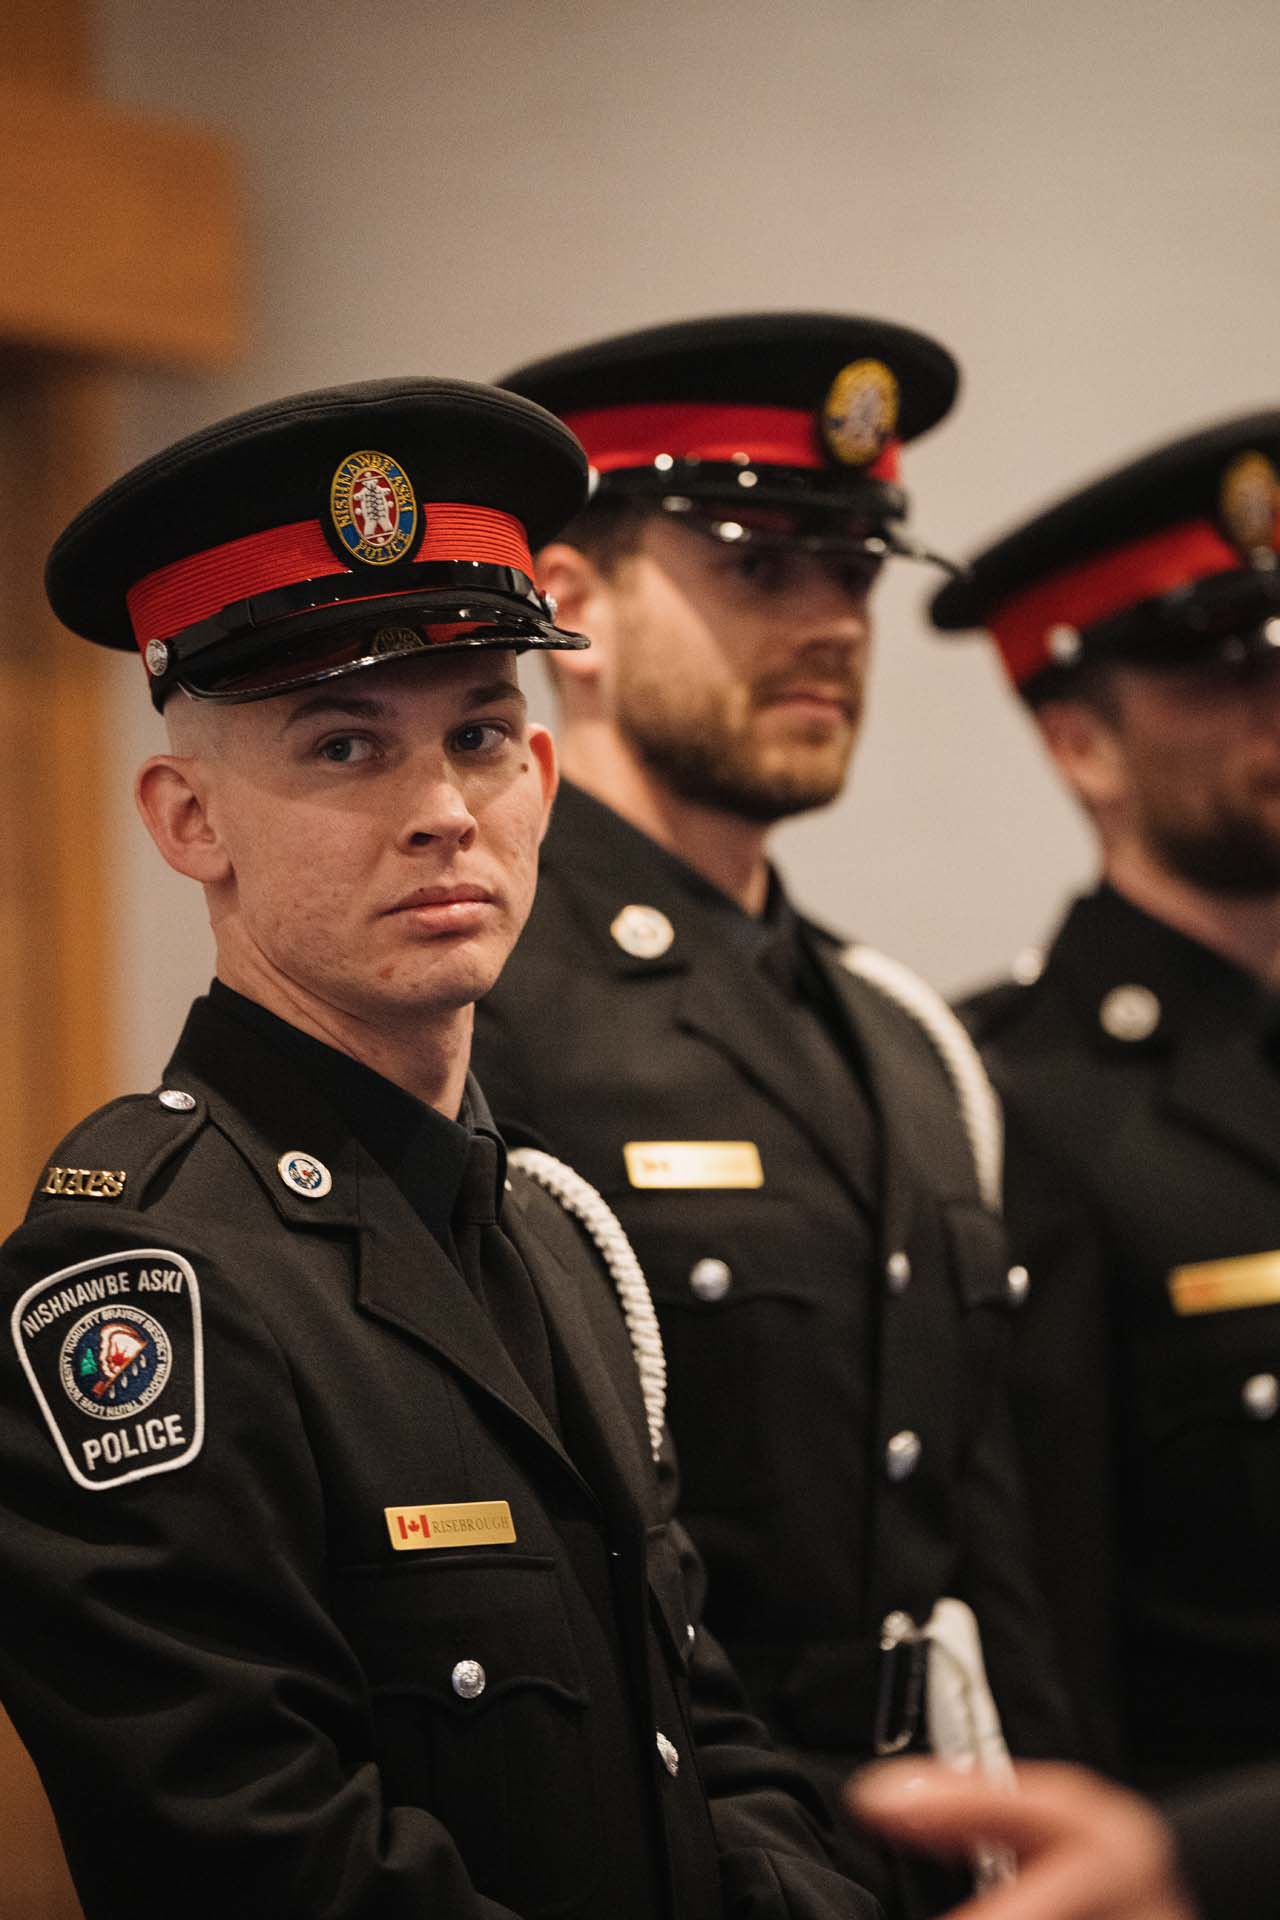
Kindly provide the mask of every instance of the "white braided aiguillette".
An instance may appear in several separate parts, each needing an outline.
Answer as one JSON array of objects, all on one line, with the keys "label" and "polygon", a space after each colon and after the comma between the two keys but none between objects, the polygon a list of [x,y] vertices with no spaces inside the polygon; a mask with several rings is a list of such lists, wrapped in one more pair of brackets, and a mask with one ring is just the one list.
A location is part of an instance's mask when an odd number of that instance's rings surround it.
[{"label": "white braided aiguillette", "polygon": [[666,1391],[666,1365],[660,1329],[645,1276],[621,1223],[600,1194],[588,1181],[554,1156],[533,1148],[512,1149],[508,1161],[528,1174],[580,1222],[602,1257],[613,1282],[631,1342],[642,1394],[653,1459],[659,1458],[665,1423]]},{"label": "white braided aiguillette", "polygon": [[930,1039],[952,1083],[974,1163],[978,1189],[984,1204],[995,1213],[1001,1212],[1004,1133],[1002,1108],[979,1054],[962,1023],[938,993],[906,965],[870,947],[856,943],[845,948],[840,957],[848,971],[876,987],[918,1022]]}]

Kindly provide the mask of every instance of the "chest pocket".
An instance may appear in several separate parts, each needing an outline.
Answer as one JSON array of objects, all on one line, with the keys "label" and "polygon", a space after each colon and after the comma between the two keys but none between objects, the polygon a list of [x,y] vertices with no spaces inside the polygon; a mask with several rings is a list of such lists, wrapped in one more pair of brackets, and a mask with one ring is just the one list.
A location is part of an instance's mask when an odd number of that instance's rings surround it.
[{"label": "chest pocket", "polygon": [[795,1430],[800,1410],[815,1403],[838,1411],[842,1432],[856,1432],[867,1411],[849,1403],[852,1357],[873,1351],[872,1241],[854,1207],[839,1217],[765,1191],[739,1193],[714,1191],[649,1194],[622,1200],[618,1208],[648,1278],[661,1324],[668,1368],[668,1413],[680,1462],[683,1506],[690,1515],[735,1512],[780,1498],[796,1457],[779,1439]]},{"label": "chest pocket", "polygon": [[423,1807],[439,1819],[454,1839],[480,1892],[523,1913],[549,1916],[584,1899],[594,1880],[592,1837],[595,1806],[584,1724],[589,1699],[552,1560],[470,1552],[465,1559],[438,1559],[346,1572],[335,1583],[335,1612],[368,1677],[381,1767],[389,1800]]}]

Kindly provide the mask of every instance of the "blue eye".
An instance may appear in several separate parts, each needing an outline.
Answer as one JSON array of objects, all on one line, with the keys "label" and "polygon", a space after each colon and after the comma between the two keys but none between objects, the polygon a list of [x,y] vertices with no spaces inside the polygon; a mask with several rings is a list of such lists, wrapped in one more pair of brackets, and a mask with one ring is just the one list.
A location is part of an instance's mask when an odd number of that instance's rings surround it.
[{"label": "blue eye", "polygon": [[474,721],[466,724],[454,731],[451,742],[453,750],[465,754],[469,754],[493,750],[505,743],[510,731],[504,724],[493,721]]},{"label": "blue eye", "polygon": [[320,757],[332,764],[344,765],[358,763],[371,758],[374,744],[362,735],[341,735],[331,737],[323,742],[318,749]]}]

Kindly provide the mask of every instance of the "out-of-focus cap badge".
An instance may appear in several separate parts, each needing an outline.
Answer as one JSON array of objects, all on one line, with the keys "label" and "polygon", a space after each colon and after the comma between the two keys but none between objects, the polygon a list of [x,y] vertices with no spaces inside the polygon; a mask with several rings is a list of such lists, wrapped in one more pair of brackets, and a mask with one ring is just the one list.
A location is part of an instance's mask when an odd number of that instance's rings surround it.
[{"label": "out-of-focus cap badge", "polygon": [[345,457],[333,476],[330,498],[332,520],[343,548],[354,558],[370,565],[384,565],[402,558],[410,548],[419,516],[413,488],[405,471],[390,455],[364,449]]},{"label": "out-of-focus cap badge", "polygon": [[1262,551],[1275,552],[1277,511],[1280,506],[1280,481],[1270,460],[1257,451],[1248,451],[1234,458],[1224,472],[1220,489],[1220,517],[1230,539],[1240,552],[1246,556]]},{"label": "out-of-focus cap badge", "polygon": [[880,360],[866,358],[847,364],[833,379],[821,411],[822,438],[833,457],[847,466],[866,466],[877,458],[893,435],[899,416],[899,385],[892,371]]},{"label": "out-of-focus cap badge", "polygon": [[610,931],[617,945],[631,957],[642,959],[657,959],[669,949],[675,939],[675,930],[669,918],[659,909],[645,905],[628,904],[612,920]]}]

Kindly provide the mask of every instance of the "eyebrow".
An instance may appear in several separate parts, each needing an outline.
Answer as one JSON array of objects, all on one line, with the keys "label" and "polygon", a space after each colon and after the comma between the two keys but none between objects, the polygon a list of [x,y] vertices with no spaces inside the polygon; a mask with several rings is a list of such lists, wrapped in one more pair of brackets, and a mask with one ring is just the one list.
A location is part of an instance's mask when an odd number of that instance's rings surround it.
[{"label": "eyebrow", "polygon": [[[392,710],[386,702],[372,696],[333,692],[318,694],[296,706],[280,729],[278,737],[282,737],[299,722],[323,716],[376,720],[387,718]],[[527,707],[525,695],[514,680],[504,677],[468,688],[461,698],[462,709],[469,712],[502,700],[514,701],[523,709]]]}]

